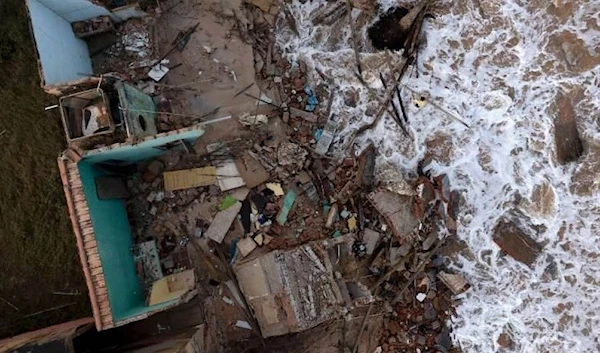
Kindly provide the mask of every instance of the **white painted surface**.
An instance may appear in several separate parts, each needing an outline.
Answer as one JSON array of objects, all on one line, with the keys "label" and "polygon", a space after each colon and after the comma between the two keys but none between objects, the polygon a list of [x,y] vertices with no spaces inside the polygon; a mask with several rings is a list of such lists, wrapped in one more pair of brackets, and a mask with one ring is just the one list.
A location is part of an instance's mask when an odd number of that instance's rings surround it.
[{"label": "white painted surface", "polygon": [[125,21],[132,18],[142,18],[148,15],[140,8],[138,4],[132,4],[112,9],[112,13],[121,21]]},{"label": "white painted surface", "polygon": [[87,0],[37,0],[49,9],[70,23],[91,19],[100,16],[109,15],[114,18],[110,11],[103,7],[95,4]]},{"label": "white painted surface", "polygon": [[27,5],[29,9],[36,45],[40,60],[44,84],[47,85],[54,85],[64,83],[84,77],[81,73],[86,74],[92,74],[92,66],[91,61],[86,43],[75,36],[72,30],[71,24],[41,3],[40,0],[27,0]]}]

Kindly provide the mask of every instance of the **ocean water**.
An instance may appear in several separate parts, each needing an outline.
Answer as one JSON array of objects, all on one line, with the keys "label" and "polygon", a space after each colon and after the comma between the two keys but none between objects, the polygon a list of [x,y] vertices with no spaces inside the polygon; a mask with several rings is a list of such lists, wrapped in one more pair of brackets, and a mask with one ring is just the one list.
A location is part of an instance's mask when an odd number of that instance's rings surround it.
[{"label": "ocean water", "polygon": [[[372,141],[380,151],[376,166],[384,182],[413,177],[418,163],[427,153],[435,159],[428,167],[433,175],[448,174],[453,189],[463,193],[457,235],[467,247],[452,260],[452,267],[468,279],[473,288],[460,296],[455,315],[450,322],[454,342],[465,352],[599,352],[600,345],[600,196],[600,0],[553,1],[496,0],[434,1],[432,17],[425,20],[417,65],[411,68],[402,82],[403,101],[408,105],[410,139],[402,133],[387,114],[378,125],[356,139],[356,152]],[[348,17],[331,24],[312,25],[311,19],[317,10],[329,4],[323,0],[313,0],[303,4],[296,0],[287,6],[296,21],[297,35],[281,15],[277,22],[277,44],[292,62],[303,62],[308,66],[311,84],[323,82],[320,71],[335,90],[331,114],[341,125],[332,151],[339,154],[347,152],[354,132],[370,120],[384,91],[378,73],[388,74],[401,64],[400,52],[378,51],[371,46],[365,30],[380,14],[398,2],[382,0],[378,10],[353,10],[352,20],[356,27],[363,70],[364,84],[357,78]],[[503,216],[513,213],[516,208],[524,221],[535,227],[534,239],[544,245],[542,253],[531,268],[502,254],[492,239],[494,227]],[[584,156],[578,161],[561,166],[556,159],[554,120],[559,96],[571,102],[585,149]],[[414,94],[426,96],[429,103],[418,109],[412,100]],[[500,334],[508,335],[514,343],[510,348],[499,347]],[[547,269],[552,262],[554,273],[550,276]],[[362,1],[368,9],[375,4]],[[469,127],[462,125],[456,118],[463,120]],[[408,6],[415,2],[399,2]]]}]

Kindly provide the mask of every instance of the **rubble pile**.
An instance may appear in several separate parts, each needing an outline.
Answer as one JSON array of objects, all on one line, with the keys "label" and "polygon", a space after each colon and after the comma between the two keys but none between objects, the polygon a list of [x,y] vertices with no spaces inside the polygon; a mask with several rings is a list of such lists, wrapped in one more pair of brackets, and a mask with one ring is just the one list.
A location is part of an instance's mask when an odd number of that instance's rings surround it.
[{"label": "rubble pile", "polygon": [[115,30],[95,37],[86,38],[91,52],[92,61],[94,72],[116,74],[124,80],[136,80],[145,75],[148,67],[152,65],[156,50],[153,44],[151,21],[143,19],[131,19],[115,25]]},{"label": "rubble pile", "polygon": [[[150,256],[158,256],[162,273],[173,273],[193,266],[186,255],[188,247],[201,246],[213,255],[217,254],[241,276],[246,270],[254,277],[237,279],[254,309],[261,307],[258,325],[245,321],[235,327],[252,330],[268,326],[272,336],[314,327],[311,318],[320,322],[341,318],[349,322],[369,308],[364,320],[369,320],[372,307],[382,308],[383,324],[376,338],[379,352],[414,351],[453,351],[446,323],[452,312],[453,297],[468,289],[468,282],[458,274],[449,272],[441,252],[446,241],[455,235],[460,193],[452,191],[447,177],[429,175],[425,159],[412,179],[390,178],[376,174],[378,149],[372,144],[358,153],[352,151],[339,159],[327,155],[337,127],[329,120],[332,98],[336,88],[324,83],[312,86],[304,64],[287,62],[278,51],[273,33],[276,13],[283,11],[277,20],[294,21],[286,11],[270,1],[251,1],[242,5],[244,15],[234,14],[240,38],[252,45],[256,82],[236,93],[233,98],[245,95],[255,100],[255,110],[210,120],[222,107],[211,108],[209,113],[193,116],[172,112],[176,98],[167,98],[164,92],[170,90],[170,97],[189,93],[194,98],[189,106],[207,108],[202,89],[158,83],[170,70],[161,70],[162,60],[157,64],[147,30],[148,22],[130,20],[118,27],[120,41],[105,50],[109,57],[119,57],[126,66],[107,60],[100,64],[124,75],[145,93],[155,97],[158,133],[197,124],[223,123],[221,127],[208,126],[194,143],[182,140],[162,146],[160,156],[112,171],[126,177],[127,193],[126,206],[135,244],[148,244]],[[336,21],[347,14],[348,7],[339,5],[315,16],[317,21]],[[170,51],[202,28],[195,25],[179,32]],[[278,318],[293,314],[298,315],[296,327],[280,328]],[[346,106],[356,106],[358,92],[347,89],[342,93]],[[218,70],[210,73],[229,78],[231,70],[212,56]],[[223,284],[222,276],[207,270],[212,284]],[[142,280],[150,275],[147,266],[142,264],[138,272]],[[344,343],[351,350],[360,343],[361,331],[354,342]],[[381,116],[383,103],[377,101],[372,110]],[[246,91],[258,85],[260,96],[253,96]],[[213,49],[204,47],[203,60],[209,58]],[[194,77],[206,75],[194,65]],[[327,311],[316,313],[317,308],[325,302]],[[264,269],[259,271],[248,263],[260,264]],[[227,296],[226,305],[237,305]],[[183,59],[180,65],[192,65]]]}]

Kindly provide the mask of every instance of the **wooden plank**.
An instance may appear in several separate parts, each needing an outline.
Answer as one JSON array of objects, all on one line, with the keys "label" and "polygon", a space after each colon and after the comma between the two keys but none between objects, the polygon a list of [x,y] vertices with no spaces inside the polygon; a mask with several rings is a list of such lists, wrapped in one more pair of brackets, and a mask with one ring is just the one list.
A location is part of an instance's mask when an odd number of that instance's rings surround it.
[{"label": "wooden plank", "polygon": [[164,179],[164,186],[166,191],[170,191],[179,190],[211,185],[215,183],[217,179],[216,173],[216,168],[212,165],[207,167],[190,169],[165,172],[163,173]]}]

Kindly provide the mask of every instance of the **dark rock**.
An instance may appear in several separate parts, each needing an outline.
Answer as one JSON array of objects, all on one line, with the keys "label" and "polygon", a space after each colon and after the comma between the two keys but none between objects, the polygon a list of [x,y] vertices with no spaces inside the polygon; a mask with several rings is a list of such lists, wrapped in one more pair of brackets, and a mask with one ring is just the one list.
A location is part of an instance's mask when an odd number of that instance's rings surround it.
[{"label": "dark rock", "polygon": [[548,263],[544,271],[545,275],[549,276],[552,279],[556,279],[558,274],[558,268],[557,264],[552,255],[548,255],[546,259],[546,263]]},{"label": "dark rock", "polygon": [[443,266],[444,264],[444,259],[443,257],[438,255],[434,255],[432,258],[431,263],[432,266],[437,268]]},{"label": "dark rock", "polygon": [[356,107],[359,99],[359,93],[357,90],[353,89],[348,89],[350,90],[344,91],[344,104],[350,107]]},{"label": "dark rock", "polygon": [[504,332],[500,334],[497,340],[497,343],[502,347],[510,349],[514,348],[514,343],[509,334],[505,332]]},{"label": "dark rock", "polygon": [[429,302],[428,301],[425,305],[425,310],[424,315],[426,320],[433,320],[437,318],[438,313],[431,303]]},{"label": "dark rock", "polygon": [[563,165],[577,160],[583,154],[583,147],[578,132],[572,100],[567,95],[561,95],[556,99],[555,112],[555,118],[554,122],[555,128],[555,141],[558,161]]},{"label": "dark rock", "polygon": [[220,188],[216,185],[210,185],[208,188],[208,192],[210,196],[216,196],[220,194],[221,193]]},{"label": "dark rock", "polygon": [[442,331],[441,333],[436,336],[436,340],[437,348],[444,353],[449,351],[451,349],[452,345],[452,341],[450,335],[450,331],[446,326]]},{"label": "dark rock", "polygon": [[503,252],[511,256],[516,260],[521,262],[529,266],[532,266],[540,252],[541,252],[542,246],[533,240],[526,232],[521,225],[517,224],[516,220],[502,219],[495,228],[493,234],[493,239]]}]

